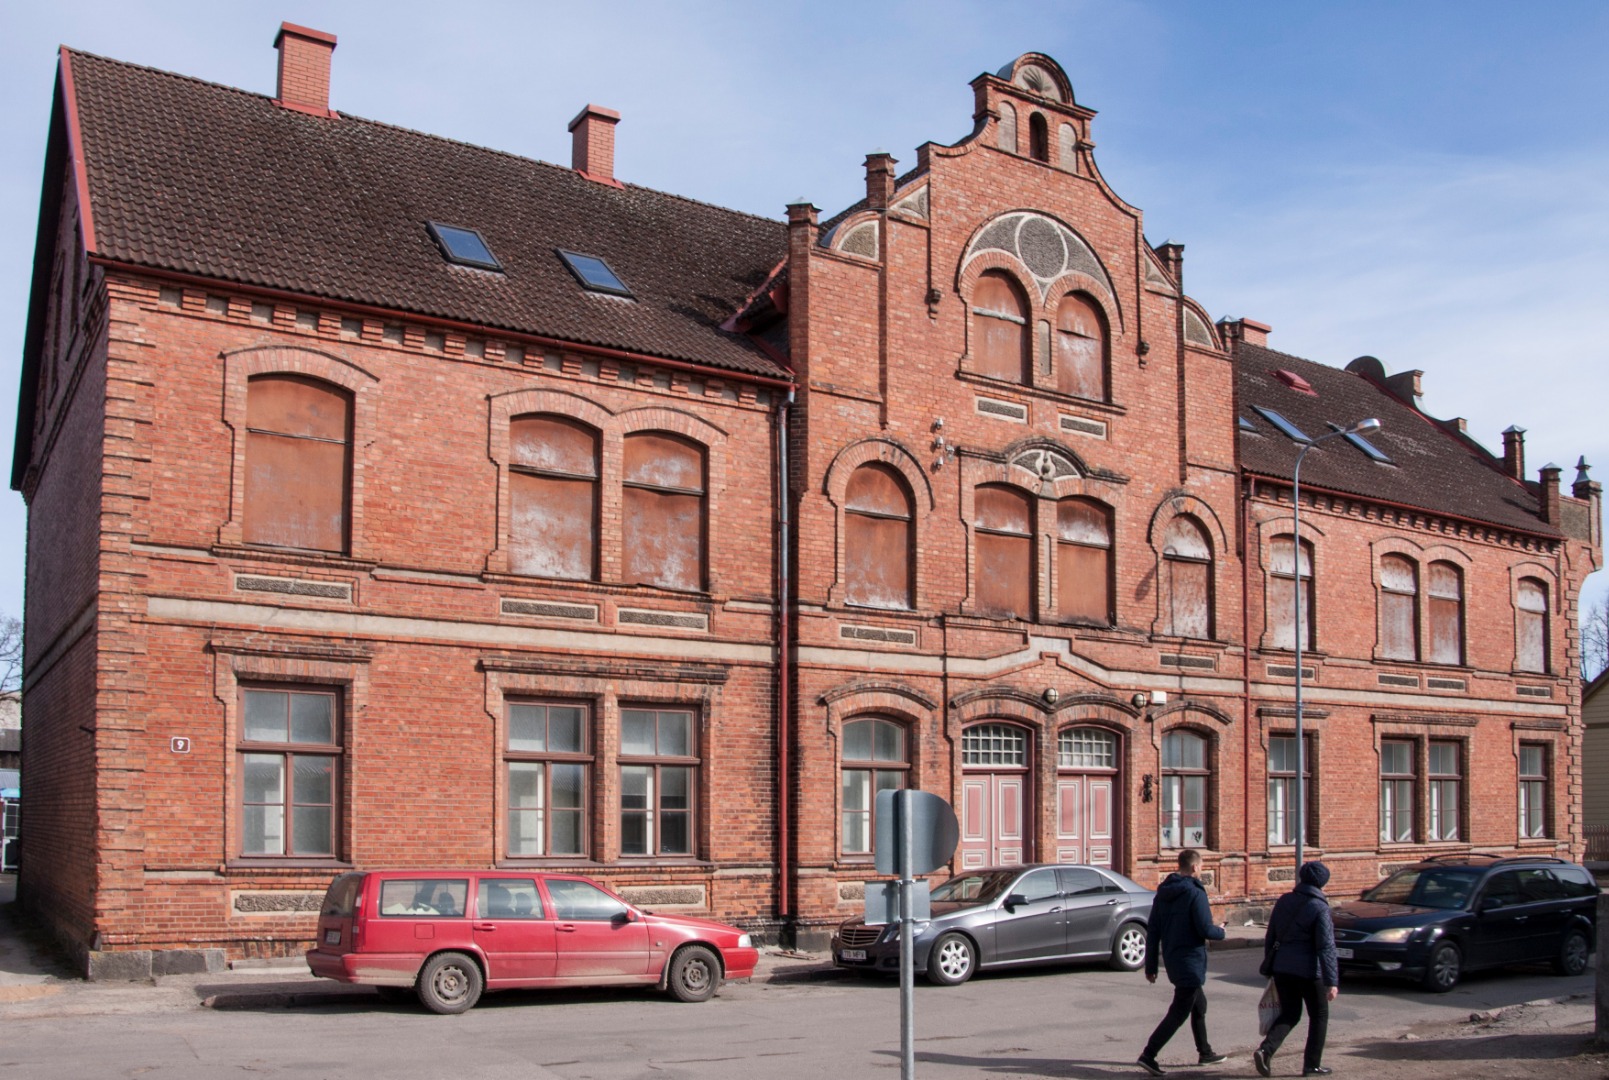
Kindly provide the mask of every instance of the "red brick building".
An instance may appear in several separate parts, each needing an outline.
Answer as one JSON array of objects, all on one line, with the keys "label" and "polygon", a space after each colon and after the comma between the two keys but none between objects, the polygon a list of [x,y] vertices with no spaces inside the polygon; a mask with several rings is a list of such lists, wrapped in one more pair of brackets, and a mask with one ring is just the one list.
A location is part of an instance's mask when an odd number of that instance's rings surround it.
[{"label": "red brick building", "polygon": [[[1461,430],[1417,410],[1417,372],[1390,376],[1370,357],[1339,370],[1271,351],[1261,323],[1214,321],[1183,293],[1183,248],[1146,242],[1142,219],[1099,176],[1086,109],[1055,62],[1032,53],[975,80],[974,132],[955,145],[925,144],[904,176],[886,153],[866,158],[867,198],[824,222],[804,203],[773,222],[633,186],[613,177],[614,112],[589,105],[575,118],[572,168],[534,162],[333,112],[327,97],[333,37],[286,24],[275,99],[64,50],[52,119],[12,482],[30,502],[24,767],[31,805],[20,896],[98,973],[140,972],[302,948],[324,883],[344,866],[578,864],[630,897],[813,942],[861,905],[876,789],[915,784],[951,799],[964,824],[957,867],[1044,859],[1099,862],[1151,883],[1179,845],[1204,848],[1217,902],[1251,904],[1282,891],[1293,857],[1295,590],[1308,597],[1303,661],[1310,788],[1307,840],[1349,888],[1430,850],[1579,850],[1580,727],[1573,619],[1582,580],[1601,562],[1599,487],[1583,473],[1565,495],[1555,466],[1527,481],[1517,428],[1496,460]],[[1305,459],[1300,543],[1292,547],[1290,473],[1301,443],[1372,415],[1385,426],[1366,441],[1332,440]]]}]

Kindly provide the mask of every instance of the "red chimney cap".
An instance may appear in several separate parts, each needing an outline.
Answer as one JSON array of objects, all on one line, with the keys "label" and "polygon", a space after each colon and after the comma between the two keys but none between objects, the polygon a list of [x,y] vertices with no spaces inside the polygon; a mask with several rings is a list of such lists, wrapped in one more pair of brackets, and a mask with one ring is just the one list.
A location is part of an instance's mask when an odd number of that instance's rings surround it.
[{"label": "red chimney cap", "polygon": [[288,34],[328,44],[333,49],[337,43],[336,35],[283,21],[274,41],[274,47],[278,48],[283,37]]}]

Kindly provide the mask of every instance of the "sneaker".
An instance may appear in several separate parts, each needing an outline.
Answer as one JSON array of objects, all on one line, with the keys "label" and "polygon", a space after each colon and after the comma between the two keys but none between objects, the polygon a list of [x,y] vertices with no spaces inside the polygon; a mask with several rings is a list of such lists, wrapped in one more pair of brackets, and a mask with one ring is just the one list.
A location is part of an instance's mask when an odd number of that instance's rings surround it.
[{"label": "sneaker", "polygon": [[1255,1068],[1258,1074],[1263,1077],[1271,1077],[1270,1055],[1264,1048],[1258,1047],[1253,1053],[1252,1057]]},{"label": "sneaker", "polygon": [[1211,1065],[1221,1063],[1228,1060],[1229,1055],[1222,1053],[1210,1052],[1201,1053],[1198,1058],[1198,1064],[1203,1065]]},{"label": "sneaker", "polygon": [[1137,1064],[1144,1070],[1152,1076],[1164,1076],[1165,1072],[1155,1059],[1142,1054],[1137,1060]]},{"label": "sneaker", "polygon": [[1330,1068],[1321,1065],[1304,1068],[1302,1076],[1306,1077],[1311,1076],[1325,1076],[1329,1075],[1334,1071]]}]

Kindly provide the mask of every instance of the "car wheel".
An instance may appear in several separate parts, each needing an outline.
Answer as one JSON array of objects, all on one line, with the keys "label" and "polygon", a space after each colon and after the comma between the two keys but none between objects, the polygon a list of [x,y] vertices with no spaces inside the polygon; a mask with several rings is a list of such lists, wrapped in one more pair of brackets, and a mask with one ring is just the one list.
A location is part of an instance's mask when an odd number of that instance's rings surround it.
[{"label": "car wheel", "polygon": [[376,986],[375,990],[382,1001],[391,1004],[401,1004],[416,1001],[416,991],[411,987],[389,986]]},{"label": "car wheel", "polygon": [[1451,990],[1457,983],[1461,974],[1461,954],[1457,946],[1450,942],[1442,942],[1435,947],[1430,955],[1422,984],[1427,990],[1438,993],[1445,993]]},{"label": "car wheel", "polygon": [[671,962],[667,983],[670,992],[678,1001],[690,1003],[703,1002],[714,996],[721,982],[721,970],[718,958],[709,948],[697,944],[682,949],[676,953]]},{"label": "car wheel", "polygon": [[1146,954],[1147,934],[1145,928],[1137,923],[1130,922],[1122,925],[1113,940],[1111,955],[1109,962],[1111,968],[1120,971],[1136,971],[1143,966]]},{"label": "car wheel", "polygon": [[1554,962],[1554,969],[1559,975],[1576,976],[1585,971],[1590,953],[1590,945],[1585,934],[1580,929],[1572,929],[1566,933]]},{"label": "car wheel", "polygon": [[971,977],[977,967],[977,950],[973,942],[962,934],[948,932],[935,942],[928,957],[926,976],[930,982],[943,986],[953,986],[964,982]]},{"label": "car wheel", "polygon": [[473,1007],[481,995],[484,985],[482,973],[473,958],[463,953],[447,952],[432,957],[423,968],[417,982],[417,994],[423,1005],[431,1011],[440,1014],[456,1014],[464,1012]]}]

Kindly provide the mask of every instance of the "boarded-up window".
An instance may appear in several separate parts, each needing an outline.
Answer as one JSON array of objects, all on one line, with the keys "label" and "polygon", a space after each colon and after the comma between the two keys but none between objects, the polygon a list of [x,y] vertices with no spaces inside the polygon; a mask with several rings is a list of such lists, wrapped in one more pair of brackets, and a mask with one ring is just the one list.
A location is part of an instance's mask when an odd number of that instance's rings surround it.
[{"label": "boarded-up window", "polygon": [[1015,108],[1007,103],[1002,102],[999,107],[999,119],[997,125],[997,144],[999,149],[1012,153],[1017,153],[1017,117]]},{"label": "boarded-up window", "polygon": [[1058,613],[1061,618],[1109,625],[1112,621],[1110,556],[1111,552],[1111,529],[1109,512],[1104,506],[1091,500],[1071,498],[1062,500],[1057,505],[1056,586]]},{"label": "boarded-up window", "polygon": [[1059,391],[1085,398],[1104,400],[1108,397],[1107,378],[1107,326],[1104,314],[1093,299],[1083,294],[1074,293],[1063,297],[1058,307],[1056,342],[1056,365]]},{"label": "boarded-up window", "polygon": [[1447,562],[1434,562],[1429,565],[1427,586],[1429,613],[1430,649],[1428,660],[1434,663],[1459,664],[1463,663],[1463,630],[1462,575],[1456,566]]},{"label": "boarded-up window", "polygon": [[854,471],[847,485],[845,509],[845,577],[848,603],[871,607],[905,609],[912,607],[912,501],[904,482],[892,468],[877,464],[865,464]]},{"label": "boarded-up window", "polygon": [[243,535],[247,543],[332,552],[346,552],[348,535],[351,417],[351,398],[339,388],[298,376],[269,375],[252,378],[248,383]]},{"label": "boarded-up window", "polygon": [[980,277],[974,290],[972,302],[974,339],[972,351],[975,370],[980,374],[1017,383],[1026,382],[1030,352],[1026,301],[1020,289],[1007,275],[997,271],[986,271]]},{"label": "boarded-up window", "polygon": [[624,440],[622,541],[624,581],[685,590],[701,590],[705,580],[705,467],[703,450],[691,442],[663,433],[629,434]]},{"label": "boarded-up window", "polygon": [[569,419],[547,416],[515,418],[510,424],[510,568],[516,573],[575,580],[595,580],[597,567],[598,435],[593,429]]},{"label": "boarded-up window", "polygon": [[1163,556],[1165,579],[1165,622],[1164,633],[1182,637],[1207,638],[1212,637],[1212,552],[1205,529],[1192,516],[1180,515],[1169,524],[1164,537]]},{"label": "boarded-up window", "polygon": [[1546,586],[1539,580],[1527,578],[1520,581],[1517,589],[1516,646],[1516,668],[1521,671],[1542,673],[1548,671],[1548,595]]},{"label": "boarded-up window", "polygon": [[1380,567],[1380,617],[1381,655],[1386,659],[1418,660],[1417,612],[1418,606],[1418,586],[1417,567],[1410,559],[1396,555],[1382,556]]},{"label": "boarded-up window", "polygon": [[1301,607],[1299,616],[1296,608],[1297,574],[1291,536],[1283,536],[1272,539],[1268,593],[1268,620],[1272,647],[1286,649],[1296,648],[1295,627],[1300,624],[1303,630],[1301,642],[1303,649],[1311,648],[1314,638],[1312,547],[1306,540],[1300,544],[1300,581]]},{"label": "boarded-up window", "polygon": [[1002,485],[984,485],[975,491],[976,600],[980,611],[999,616],[1025,618],[1031,617],[1033,589],[1033,538],[1031,501],[1027,493]]}]

